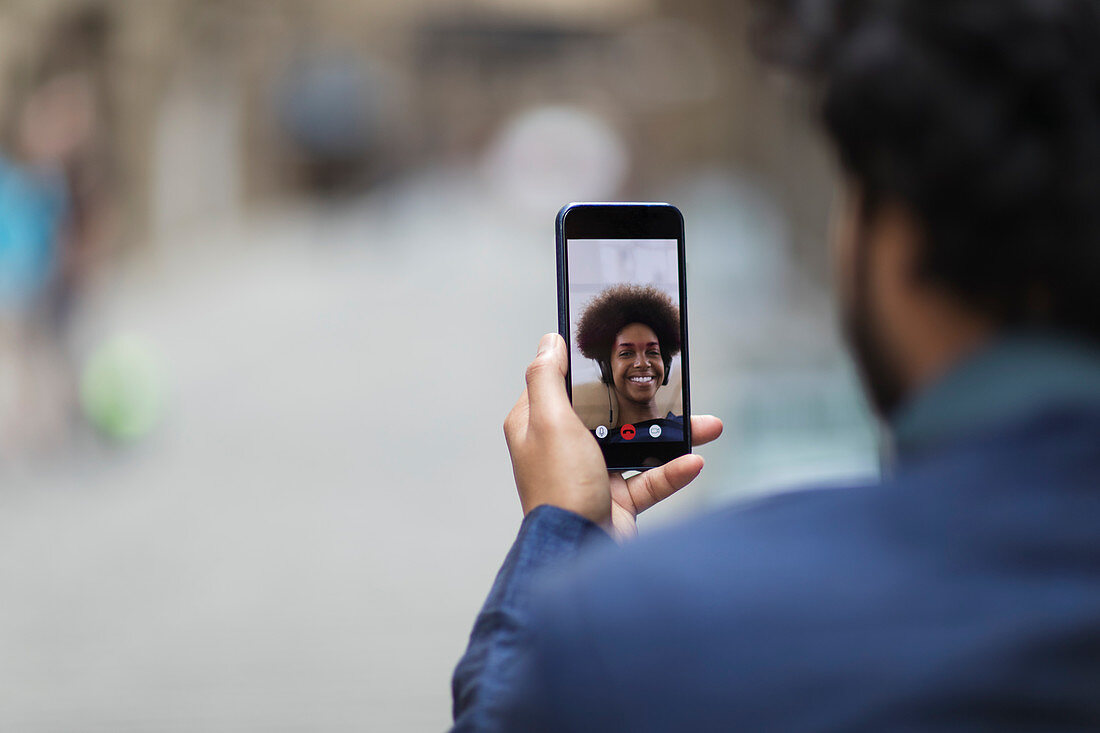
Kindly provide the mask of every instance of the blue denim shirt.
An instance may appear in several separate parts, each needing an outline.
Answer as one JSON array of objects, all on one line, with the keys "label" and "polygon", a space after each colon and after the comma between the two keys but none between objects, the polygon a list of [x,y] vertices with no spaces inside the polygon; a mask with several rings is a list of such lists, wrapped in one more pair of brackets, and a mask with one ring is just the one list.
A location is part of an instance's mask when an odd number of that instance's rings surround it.
[{"label": "blue denim shirt", "polygon": [[[1091,346],[1050,333],[1020,333],[1007,336],[959,364],[913,400],[891,420],[899,468],[918,462],[943,446],[964,444],[967,437],[1051,407],[1100,408],[1100,352]],[[536,582],[597,546],[615,546],[607,534],[588,520],[560,509],[543,506],[527,515],[474,627],[468,648],[453,678],[455,730],[484,731],[509,728],[505,720],[515,711],[522,681],[529,679],[521,667],[529,648],[530,625],[556,618],[531,605]],[[838,569],[831,586],[843,586],[845,564],[837,548],[842,544],[827,529],[856,519],[866,510],[878,517],[883,492],[872,486],[870,491],[850,494],[852,506],[833,506],[842,494],[826,492],[810,502],[804,496],[789,501],[790,514],[769,524],[771,534],[753,536],[751,521],[730,534],[728,529],[715,532],[704,552],[681,539],[676,541],[689,557],[685,572],[694,564],[713,563],[720,536],[750,544],[743,557],[794,557],[782,547],[784,534],[796,535],[799,552],[806,541],[823,543],[803,559],[794,558],[794,567],[809,568],[817,561]],[[936,487],[951,486],[972,469],[965,461],[933,471],[925,467],[918,473],[927,488],[907,494],[923,501],[902,513],[927,514],[927,527],[950,516],[979,516],[988,522],[1008,515],[1008,506],[999,506],[996,513],[967,514],[974,508],[960,505],[967,491],[942,491]],[[865,535],[843,534],[843,541],[856,546],[848,565],[890,555],[872,521]],[[1047,428],[1018,437],[1019,447],[1007,443],[996,449],[1015,458],[1054,436]],[[748,560],[741,569],[746,585],[762,577],[770,578],[763,589],[753,587],[749,593],[767,593],[785,587],[780,572],[753,575]],[[825,614],[831,600],[840,619],[850,611],[848,598],[824,595],[812,613]],[[908,568],[899,564],[886,569],[903,577],[916,577],[928,561],[922,554],[920,563]],[[870,572],[865,583],[854,579],[865,604],[877,602]],[[883,607],[878,612],[883,620],[890,618],[889,585],[881,591]],[[672,554],[665,549],[644,559],[652,566]],[[972,477],[978,485],[1007,480],[983,474]],[[1014,526],[1013,532],[1035,529],[1041,538],[1047,527]],[[1039,595],[1020,597],[1019,606],[1042,600]],[[950,558],[955,563],[972,563],[973,556]],[[687,712],[679,711],[674,719],[685,725]],[[728,670],[733,660],[726,660],[713,669]],[[539,712],[533,719],[540,725],[550,725]],[[850,684],[845,689],[856,696],[863,693]],[[934,541],[921,553],[938,551]],[[943,598],[958,590],[938,589]],[[930,584],[927,591],[933,598],[938,591]],[[862,610],[870,614],[875,607],[864,604]],[[591,713],[608,705],[585,708]],[[792,658],[789,666],[806,663]],[[1078,513],[1087,524],[1087,510]],[[1000,537],[990,529],[990,541]],[[725,672],[712,671],[711,680]],[[725,566],[710,569],[724,574]],[[963,684],[943,678],[944,684]],[[1029,509],[1023,517],[1039,514]],[[904,643],[903,633],[893,637]],[[824,663],[842,665],[840,659]],[[527,721],[521,729],[533,729]]]},{"label": "blue denim shirt", "polygon": [[500,714],[499,702],[511,692],[525,647],[525,634],[530,624],[532,591],[536,578],[555,567],[565,564],[583,550],[598,546],[613,546],[614,542],[599,526],[576,514],[555,507],[543,505],[534,509],[523,520],[518,535],[497,576],[488,597],[475,622],[468,647],[454,673],[452,688],[455,730],[470,731],[494,730],[498,727]]}]

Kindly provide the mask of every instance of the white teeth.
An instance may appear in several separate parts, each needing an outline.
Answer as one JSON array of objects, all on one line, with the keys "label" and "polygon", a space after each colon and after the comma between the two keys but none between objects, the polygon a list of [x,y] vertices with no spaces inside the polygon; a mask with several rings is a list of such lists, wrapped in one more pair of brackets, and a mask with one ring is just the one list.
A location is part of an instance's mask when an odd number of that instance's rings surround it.
[{"label": "white teeth", "polygon": [[648,383],[655,380],[653,377],[631,377],[629,381],[640,384]]}]

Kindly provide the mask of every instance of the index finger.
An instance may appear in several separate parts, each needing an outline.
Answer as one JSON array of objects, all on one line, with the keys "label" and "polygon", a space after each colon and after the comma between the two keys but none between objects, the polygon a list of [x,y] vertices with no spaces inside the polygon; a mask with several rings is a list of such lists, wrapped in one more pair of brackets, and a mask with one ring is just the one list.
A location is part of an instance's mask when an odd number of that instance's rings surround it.
[{"label": "index finger", "polygon": [[691,418],[691,434],[693,446],[700,446],[712,442],[722,435],[724,427],[722,421],[717,417],[709,415],[693,415]]},{"label": "index finger", "polygon": [[701,456],[689,454],[676,459],[664,465],[634,476],[626,480],[626,485],[637,515],[667,498],[689,484],[698,476],[705,464]]}]

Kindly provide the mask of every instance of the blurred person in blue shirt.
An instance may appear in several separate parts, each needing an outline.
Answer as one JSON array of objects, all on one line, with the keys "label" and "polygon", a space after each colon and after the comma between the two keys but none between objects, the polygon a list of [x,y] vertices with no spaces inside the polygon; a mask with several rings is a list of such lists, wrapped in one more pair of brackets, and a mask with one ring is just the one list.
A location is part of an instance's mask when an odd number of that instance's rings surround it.
[{"label": "blurred person in blue shirt", "polygon": [[[845,172],[832,248],[844,329],[874,407],[889,426],[893,457],[881,482],[838,489],[809,489],[716,513],[619,548],[611,539],[633,535],[634,516],[691,482],[703,467],[702,458],[692,455],[626,480],[607,474],[596,442],[571,410],[565,391],[566,349],[557,335],[545,336],[505,430],[525,518],[471,635],[453,682],[455,729],[533,731],[713,731],[1099,730],[1100,708],[1100,2],[1085,0],[763,0],[756,39],[765,58],[798,72],[817,87],[822,125]],[[696,416],[692,432],[701,443],[717,438],[722,425],[714,418]]]},{"label": "blurred person in blue shirt", "polygon": [[57,433],[56,425],[60,422],[57,393],[63,389],[55,378],[55,367],[58,361],[51,312],[71,207],[68,187],[62,171],[56,166],[42,165],[36,160],[0,154],[0,366],[0,455],[5,459],[38,447]]},{"label": "blurred person in blue shirt", "polygon": [[86,72],[50,75],[12,105],[11,135],[0,158],[0,338],[0,355],[6,359],[0,403],[0,454],[13,455],[52,446],[63,440],[76,415],[75,392],[76,375],[66,336],[81,288],[88,279],[97,244],[106,232],[103,181],[95,175],[98,145],[96,87]]},{"label": "blurred person in blue shirt", "polygon": [[59,171],[24,166],[0,154],[0,308],[7,311],[20,311],[30,307],[46,288],[56,265],[58,243],[65,223],[68,198],[64,178]]}]

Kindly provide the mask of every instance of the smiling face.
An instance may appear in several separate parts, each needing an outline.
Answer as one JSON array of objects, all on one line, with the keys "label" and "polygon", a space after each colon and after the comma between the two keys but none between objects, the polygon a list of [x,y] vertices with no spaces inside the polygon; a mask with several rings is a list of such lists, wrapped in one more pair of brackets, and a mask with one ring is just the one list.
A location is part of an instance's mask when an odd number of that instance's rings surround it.
[{"label": "smiling face", "polygon": [[657,336],[650,327],[640,323],[635,323],[627,326],[617,334],[611,354],[610,363],[615,389],[621,399],[625,399],[638,405],[651,405],[664,378],[664,365]]}]

